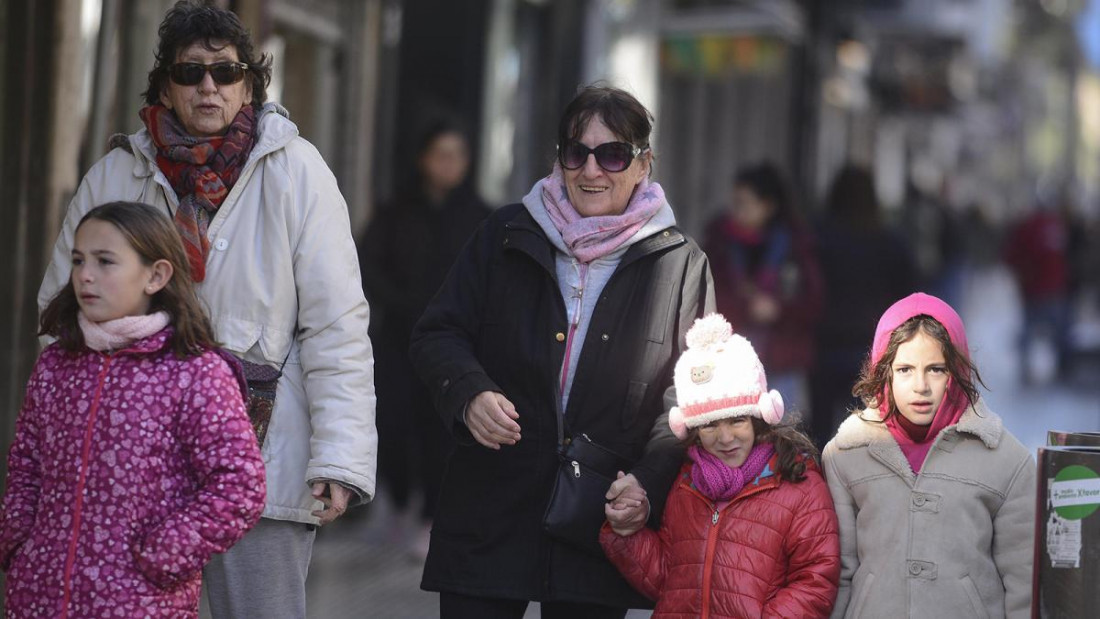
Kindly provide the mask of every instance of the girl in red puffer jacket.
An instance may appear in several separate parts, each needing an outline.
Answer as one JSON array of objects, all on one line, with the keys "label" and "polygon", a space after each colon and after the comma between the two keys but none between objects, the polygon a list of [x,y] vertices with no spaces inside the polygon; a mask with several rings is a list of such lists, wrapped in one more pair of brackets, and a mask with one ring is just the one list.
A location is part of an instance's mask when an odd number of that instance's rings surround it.
[{"label": "girl in red puffer jacket", "polygon": [[38,617],[72,618],[111,617],[197,618],[202,567],[214,554],[226,551],[260,518],[265,496],[264,466],[244,404],[244,381],[237,362],[215,347],[212,328],[196,297],[183,246],[172,221],[151,206],[117,201],[91,209],[76,227],[70,281],[42,312],[40,334],[58,338],[42,352],[30,378],[9,455],[6,488],[0,513],[0,569],[6,571],[4,598],[7,618]]},{"label": "girl in red puffer jacket", "polygon": [[679,405],[671,410],[669,423],[674,433],[688,444],[688,458],[668,497],[660,531],[630,527],[626,515],[644,497],[625,494],[606,507],[608,519],[599,539],[608,557],[636,589],[656,601],[655,619],[687,616],[708,618],[789,617],[828,617],[835,601],[840,570],[837,519],[828,489],[817,467],[816,450],[809,439],[790,425],[778,425],[783,415],[783,400],[777,391],[768,391],[764,370],[749,341],[735,334],[722,316],[713,314],[698,320],[687,335],[688,347],[674,369]]}]

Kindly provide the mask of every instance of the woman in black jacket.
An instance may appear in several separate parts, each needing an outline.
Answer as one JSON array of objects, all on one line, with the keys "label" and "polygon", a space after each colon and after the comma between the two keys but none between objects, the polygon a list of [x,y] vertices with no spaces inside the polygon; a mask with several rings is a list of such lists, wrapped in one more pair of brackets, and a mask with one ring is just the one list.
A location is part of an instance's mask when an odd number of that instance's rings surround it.
[{"label": "woman in black jacket", "polygon": [[498,209],[473,237],[413,332],[410,355],[458,445],[449,460],[436,513],[422,588],[440,592],[441,617],[522,617],[529,600],[542,602],[542,617],[624,617],[627,607],[651,605],[629,587],[603,555],[546,533],[543,524],[559,465],[558,450],[582,435],[633,463],[609,489],[608,497],[648,495],[636,508],[613,512],[608,517],[656,525],[683,452],[668,427],[663,398],[690,325],[715,306],[707,258],[696,244],[675,227],[675,217],[659,185],[650,181],[652,116],[634,97],[618,89],[587,87],[567,106],[558,129],[558,158],[550,175],[538,181],[522,202]]}]

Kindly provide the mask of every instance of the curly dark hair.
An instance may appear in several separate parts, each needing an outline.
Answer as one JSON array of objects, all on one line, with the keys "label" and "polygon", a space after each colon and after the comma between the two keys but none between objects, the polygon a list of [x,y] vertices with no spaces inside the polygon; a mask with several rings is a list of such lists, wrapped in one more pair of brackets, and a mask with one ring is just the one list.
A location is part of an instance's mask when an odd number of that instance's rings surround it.
[{"label": "curly dark hair", "polygon": [[[769,425],[759,417],[750,417],[755,437],[754,443],[770,443],[774,446],[777,457],[777,474],[785,481],[796,483],[805,480],[806,460],[819,461],[819,451],[810,438],[799,429],[797,420],[792,416],[775,425]],[[689,428],[683,443],[685,448],[699,444],[699,427]]]},{"label": "curly dark hair", "polygon": [[155,63],[148,75],[148,87],[142,94],[147,105],[157,104],[168,82],[168,68],[176,61],[178,54],[196,42],[200,42],[209,50],[216,51],[228,46],[235,46],[239,61],[249,65],[248,76],[250,80],[253,107],[259,108],[266,100],[266,89],[271,79],[271,56],[265,53],[257,57],[250,34],[233,12],[196,0],[180,0],[168,12],[158,29],[159,41],[155,56]]},{"label": "curly dark hair", "polygon": [[[190,266],[180,237],[174,223],[164,214],[149,204],[133,202],[113,202],[97,206],[85,214],[76,228],[77,233],[86,222],[93,220],[109,223],[119,230],[136,252],[144,265],[151,265],[159,260],[166,260],[172,265],[174,272],[168,283],[152,296],[149,312],[166,311],[171,317],[174,333],[169,344],[177,357],[184,358],[197,355],[218,346],[212,325],[201,304],[190,275]],[[48,304],[40,318],[38,335],[47,335],[57,338],[61,347],[69,351],[79,350],[84,344],[83,334],[79,326],[77,316],[80,308],[71,278]]]},{"label": "curly dark hair", "polygon": [[[896,328],[891,334],[886,348],[877,363],[872,363],[870,356],[865,360],[860,377],[852,389],[852,395],[861,399],[867,407],[876,407],[880,405],[879,398],[884,394],[892,378],[892,365],[900,345],[911,340],[920,332],[940,343],[949,375],[962,390],[970,405],[978,401],[979,395],[975,382],[985,386],[976,367],[970,359],[954,345],[946,328],[938,321],[929,315],[921,314],[907,320]],[[883,420],[899,413],[896,403],[890,398],[888,411]],[[857,414],[861,411],[855,410],[852,414]]]}]

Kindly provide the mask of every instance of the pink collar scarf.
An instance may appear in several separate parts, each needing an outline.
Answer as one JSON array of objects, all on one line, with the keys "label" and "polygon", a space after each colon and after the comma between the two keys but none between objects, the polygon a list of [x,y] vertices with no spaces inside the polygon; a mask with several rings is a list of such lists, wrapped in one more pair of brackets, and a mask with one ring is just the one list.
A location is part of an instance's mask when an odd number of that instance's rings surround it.
[{"label": "pink collar scarf", "polygon": [[[872,363],[877,363],[885,352],[890,336],[895,329],[912,317],[923,315],[930,316],[946,328],[952,342],[959,351],[969,359],[968,343],[963,323],[957,312],[941,299],[922,293],[914,293],[892,305],[881,317],[876,330],[872,351]],[[934,441],[942,430],[957,423],[970,404],[964,392],[953,380],[949,380],[944,397],[934,416],[924,440],[918,442],[912,439],[894,416],[887,417],[885,424],[909,462],[914,473],[919,473]],[[885,416],[889,410],[889,403],[892,397],[888,385],[880,400],[879,410]]]},{"label": "pink collar scarf", "polygon": [[138,340],[154,335],[166,327],[170,321],[169,313],[163,311],[159,311],[152,314],[137,316],[129,316],[102,322],[94,322],[87,318],[81,310],[78,314],[78,322],[83,334],[85,344],[91,349],[102,352],[118,350],[125,347]]},{"label": "pink collar scarf", "polygon": [[936,438],[942,430],[957,423],[967,408],[969,403],[963,391],[954,381],[949,379],[948,386],[943,399],[934,416],[924,440],[920,441],[915,441],[898,421],[899,415],[893,415],[887,418],[885,425],[898,444],[909,463],[914,473],[919,473]]},{"label": "pink collar scarf", "polygon": [[726,464],[720,459],[698,445],[692,445],[689,449],[689,454],[693,462],[691,473],[692,484],[705,496],[714,501],[727,501],[735,497],[743,489],[746,484],[756,479],[763,471],[774,452],[773,444],[760,442],[754,445],[745,461],[740,467],[734,468]]},{"label": "pink collar scarf", "polygon": [[663,190],[660,185],[645,178],[636,186],[624,212],[620,215],[584,217],[578,213],[569,200],[563,173],[559,163],[555,163],[551,174],[541,181],[543,203],[554,225],[562,235],[563,241],[581,263],[587,263],[613,252],[640,230],[666,202]]}]

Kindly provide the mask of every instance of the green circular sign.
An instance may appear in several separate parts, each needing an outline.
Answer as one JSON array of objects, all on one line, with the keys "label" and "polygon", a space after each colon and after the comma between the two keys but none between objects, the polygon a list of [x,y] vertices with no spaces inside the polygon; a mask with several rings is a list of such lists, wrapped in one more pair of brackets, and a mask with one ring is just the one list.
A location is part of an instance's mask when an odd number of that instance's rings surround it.
[{"label": "green circular sign", "polygon": [[[1100,508],[1100,475],[1087,467],[1079,465],[1071,465],[1064,468],[1056,474],[1051,490],[1052,499],[1055,511],[1059,516],[1068,520],[1079,520],[1089,516]],[[1060,500],[1074,502],[1069,505],[1059,505]]]}]

